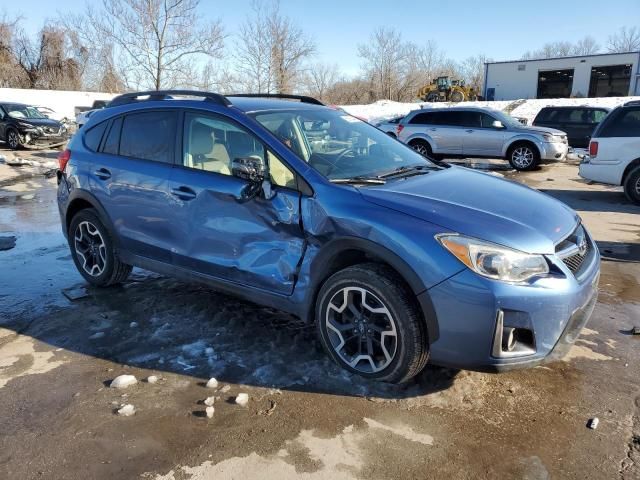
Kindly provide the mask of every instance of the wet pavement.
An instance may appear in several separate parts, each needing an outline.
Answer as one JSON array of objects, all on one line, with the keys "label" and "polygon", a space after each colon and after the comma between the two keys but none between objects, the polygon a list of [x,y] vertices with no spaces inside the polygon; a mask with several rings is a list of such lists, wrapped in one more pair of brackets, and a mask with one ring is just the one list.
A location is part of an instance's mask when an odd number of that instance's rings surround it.
[{"label": "wet pavement", "polygon": [[[0,240],[15,237],[15,245],[0,252],[0,478],[101,479],[327,478],[332,479],[549,478],[640,479],[640,339],[629,330],[640,323],[640,209],[628,203],[619,188],[589,185],[578,179],[576,164],[552,164],[530,173],[513,172],[502,162],[473,161],[461,163],[525,183],[559,198],[578,210],[597,242],[603,256],[600,298],[587,328],[564,361],[498,375],[453,370],[430,366],[412,383],[398,387],[367,382],[338,368],[322,353],[312,328],[278,312],[252,305],[195,284],[187,284],[136,269],[125,285],[102,290],[88,287],[76,271],[60,229],[55,198],[55,180],[45,176],[56,153],[38,152],[38,158],[19,152],[34,164],[11,167],[0,162]],[[108,388],[110,381],[120,374],[134,374],[140,381],[124,390]],[[213,419],[207,419],[203,399],[215,396]],[[127,418],[116,414],[125,403],[135,406],[136,414]],[[249,404],[244,408],[233,402],[238,393],[249,393]],[[204,386],[211,375],[218,379],[218,389]],[[592,417],[600,418],[597,430],[586,428]],[[144,381],[150,374],[160,377],[156,384]]]}]

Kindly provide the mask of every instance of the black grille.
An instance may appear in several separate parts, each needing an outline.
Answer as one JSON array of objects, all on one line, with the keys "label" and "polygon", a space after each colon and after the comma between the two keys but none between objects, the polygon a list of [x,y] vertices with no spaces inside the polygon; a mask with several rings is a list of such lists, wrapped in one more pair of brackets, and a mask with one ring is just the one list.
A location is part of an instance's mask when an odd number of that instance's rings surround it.
[{"label": "black grille", "polygon": [[556,247],[556,252],[561,255],[564,250],[579,248],[577,252],[569,256],[562,257],[563,262],[574,275],[579,272],[585,261],[589,258],[593,248],[591,242],[591,241],[583,227],[580,224],[573,233]]}]

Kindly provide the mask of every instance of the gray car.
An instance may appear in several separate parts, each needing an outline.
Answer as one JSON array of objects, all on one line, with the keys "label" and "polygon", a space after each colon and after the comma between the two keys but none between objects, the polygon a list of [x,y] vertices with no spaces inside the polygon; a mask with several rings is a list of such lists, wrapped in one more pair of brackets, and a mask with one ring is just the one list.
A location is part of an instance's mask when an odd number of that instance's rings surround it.
[{"label": "gray car", "polygon": [[417,110],[410,113],[399,123],[397,130],[397,138],[422,154],[435,159],[458,157],[505,158],[516,170],[530,170],[536,167],[541,160],[564,160],[568,152],[567,136],[564,132],[550,128],[527,126],[506,114],[497,110],[475,107],[453,107],[449,108]]}]

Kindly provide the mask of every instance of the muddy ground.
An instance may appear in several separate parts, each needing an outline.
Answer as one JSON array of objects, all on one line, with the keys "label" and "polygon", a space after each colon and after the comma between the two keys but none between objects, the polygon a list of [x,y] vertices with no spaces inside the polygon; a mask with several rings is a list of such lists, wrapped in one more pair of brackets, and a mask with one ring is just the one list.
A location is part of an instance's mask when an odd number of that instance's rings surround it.
[{"label": "muddy ground", "polygon": [[[104,290],[88,289],[75,269],[60,229],[55,199],[55,178],[47,178],[56,152],[1,152],[10,162],[16,157],[32,162],[18,167],[0,163],[0,479],[251,479],[325,478],[332,479],[551,478],[640,479],[640,338],[628,334],[632,326],[640,324],[640,209],[628,203],[618,188],[588,185],[579,179],[575,163],[548,165],[526,174],[511,172],[498,162],[467,163],[539,188],[576,208],[597,241],[603,256],[601,290],[594,315],[570,354],[562,361],[531,369],[496,375],[428,367],[416,381],[400,387],[368,383],[335,367],[318,348],[313,329],[277,312],[248,304],[198,285],[187,284],[137,270],[125,285]],[[121,391],[107,386],[114,376],[133,373],[140,382]],[[214,417],[208,420],[202,400],[216,396]],[[137,413],[126,418],[115,413],[124,404],[133,404]],[[247,407],[237,406],[233,400],[241,391],[250,394]],[[205,388],[210,375],[218,378],[219,389]],[[586,427],[591,417],[601,420],[595,431]],[[157,384],[144,381],[151,374],[159,377]]]}]

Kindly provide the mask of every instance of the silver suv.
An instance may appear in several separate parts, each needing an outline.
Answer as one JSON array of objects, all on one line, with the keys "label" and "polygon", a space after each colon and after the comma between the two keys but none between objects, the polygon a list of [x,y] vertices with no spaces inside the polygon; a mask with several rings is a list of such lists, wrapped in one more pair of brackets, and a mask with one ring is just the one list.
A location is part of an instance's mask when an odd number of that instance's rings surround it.
[{"label": "silver suv", "polygon": [[550,128],[526,126],[504,113],[496,110],[476,107],[452,107],[446,108],[416,110],[408,114],[399,124],[397,130],[397,138],[422,154],[437,160],[443,157],[471,157],[504,158],[517,170],[530,170],[536,167],[540,160],[562,160],[566,157],[568,150],[567,136],[564,132]]}]

